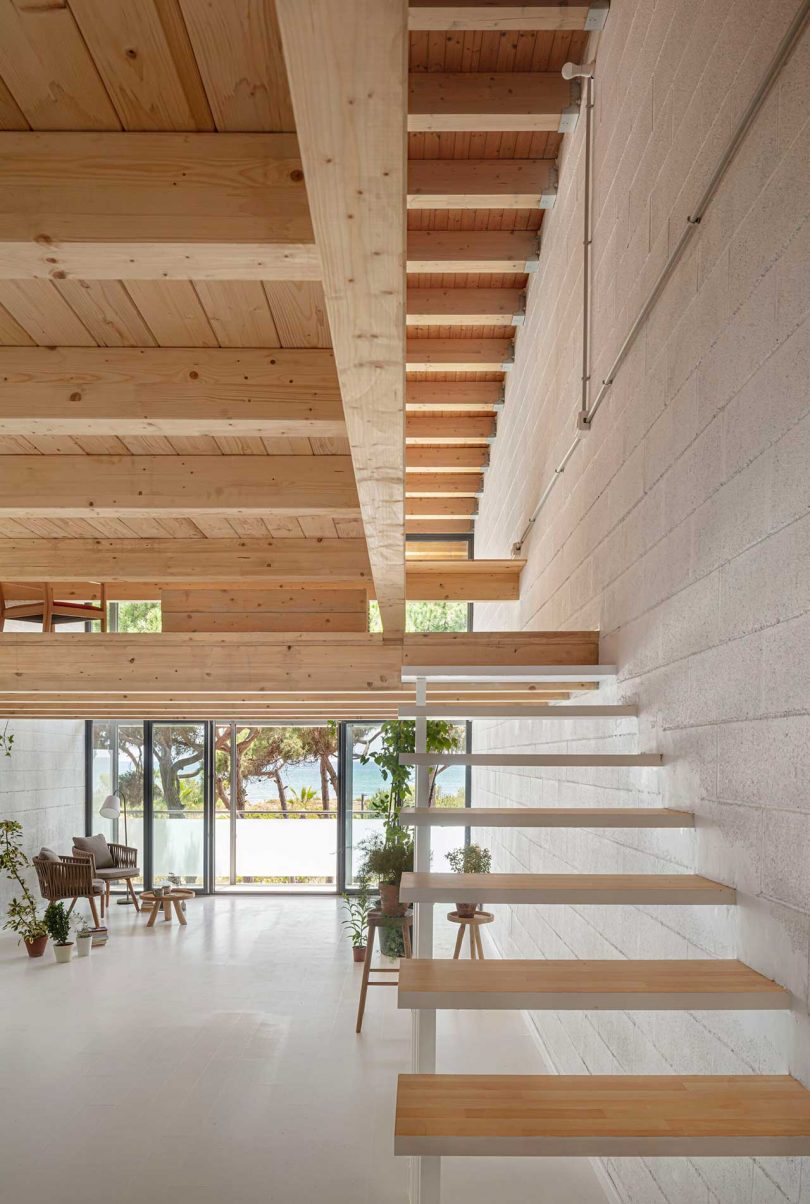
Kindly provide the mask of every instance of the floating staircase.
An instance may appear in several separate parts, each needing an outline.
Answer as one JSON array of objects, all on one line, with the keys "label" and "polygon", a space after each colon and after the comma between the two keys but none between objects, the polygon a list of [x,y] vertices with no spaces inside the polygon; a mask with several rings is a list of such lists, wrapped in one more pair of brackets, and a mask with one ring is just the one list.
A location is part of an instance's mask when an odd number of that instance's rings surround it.
[{"label": "floating staircase", "polygon": [[730,906],[737,902],[734,887],[694,874],[454,874],[429,871],[432,828],[687,829],[695,826],[693,813],[669,808],[545,806],[445,808],[428,807],[428,770],[437,766],[654,768],[663,764],[660,753],[483,753],[437,754],[425,752],[427,719],[530,719],[550,724],[632,719],[638,712],[633,704],[509,704],[508,698],[459,706],[428,699],[428,681],[463,680],[545,683],[573,680],[593,688],[616,674],[615,666],[529,664],[525,649],[514,666],[434,664],[427,680],[418,665],[406,671],[417,679],[417,705],[402,708],[400,715],[417,719],[415,752],[399,759],[416,770],[416,806],[402,811],[401,821],[415,827],[416,871],[402,876],[400,898],[416,905],[416,959],[401,964],[397,1004],[414,1015],[414,1074],[399,1076],[394,1153],[414,1156],[413,1204],[440,1204],[441,1157],[462,1155],[613,1156],[701,1156],[810,1155],[810,1091],[790,1076],[517,1076],[436,1074],[436,1015],[442,1009],[476,1010],[773,1011],[790,1009],[792,996],[785,988],[737,960],[470,960],[432,959],[432,904],[465,900],[493,904],[535,905]]}]

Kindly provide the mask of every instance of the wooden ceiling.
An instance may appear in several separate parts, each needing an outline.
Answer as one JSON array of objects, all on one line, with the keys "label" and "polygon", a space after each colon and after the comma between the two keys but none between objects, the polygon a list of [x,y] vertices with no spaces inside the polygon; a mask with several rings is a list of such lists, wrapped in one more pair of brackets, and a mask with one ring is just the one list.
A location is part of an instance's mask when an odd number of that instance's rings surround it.
[{"label": "wooden ceiling", "polygon": [[406,9],[366,0],[73,0],[43,5],[0,0],[0,538],[8,549],[28,540],[207,541],[278,540],[305,541],[315,561],[325,542],[366,540],[374,583],[391,635],[401,630],[405,592],[402,533],[469,534],[484,476],[545,206],[554,202],[554,164],[575,92],[559,75],[561,64],[584,53],[589,8],[572,4],[474,5],[414,0],[406,34]]}]

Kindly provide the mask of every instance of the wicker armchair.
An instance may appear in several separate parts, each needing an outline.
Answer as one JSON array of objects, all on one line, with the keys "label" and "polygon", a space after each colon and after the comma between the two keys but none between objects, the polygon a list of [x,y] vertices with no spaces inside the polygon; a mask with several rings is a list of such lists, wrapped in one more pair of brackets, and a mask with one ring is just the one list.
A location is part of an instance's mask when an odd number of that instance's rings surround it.
[{"label": "wicker armchair", "polygon": [[140,876],[140,870],[137,864],[138,848],[120,844],[107,842],[107,847],[114,863],[111,867],[97,868],[95,854],[90,850],[79,848],[76,842],[80,839],[88,839],[74,837],[73,857],[89,860],[91,865],[91,876],[95,879],[99,879],[105,884],[105,903],[108,908],[110,904],[110,889],[113,882],[124,881],[137,911],[141,909],[131,880]]},{"label": "wicker armchair", "polygon": [[100,898],[103,918],[104,913],[105,885],[101,880],[93,877],[91,863],[83,858],[64,856],[56,860],[38,856],[33,858],[42,897],[48,901],[71,900],[68,915],[79,898],[87,898],[94,923],[97,927],[101,924],[95,900]]}]

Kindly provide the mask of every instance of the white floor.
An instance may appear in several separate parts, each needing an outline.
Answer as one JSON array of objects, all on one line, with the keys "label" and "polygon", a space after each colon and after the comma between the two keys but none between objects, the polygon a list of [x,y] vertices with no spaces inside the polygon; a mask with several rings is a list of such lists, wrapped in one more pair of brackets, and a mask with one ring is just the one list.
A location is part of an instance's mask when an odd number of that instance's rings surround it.
[{"label": "white floor", "polygon": [[[355,966],[339,926],[340,905],[334,898],[232,897],[190,901],[186,929],[161,923],[149,931],[130,908],[112,906],[110,943],[85,959],[57,966],[50,948],[39,961],[30,961],[9,936],[0,937],[0,1196],[5,1204],[102,1204],[400,1204],[407,1204],[407,1160],[392,1157],[395,1075],[410,1068],[410,1013],[396,1011],[394,989],[370,991],[363,1035],[353,1033],[361,966]],[[443,1204],[600,1204],[606,1199],[585,1160],[445,1159]],[[440,1015],[439,1070],[450,1071],[541,1072],[545,1069],[521,1016],[503,1013]],[[455,935],[437,913],[440,951]]]}]

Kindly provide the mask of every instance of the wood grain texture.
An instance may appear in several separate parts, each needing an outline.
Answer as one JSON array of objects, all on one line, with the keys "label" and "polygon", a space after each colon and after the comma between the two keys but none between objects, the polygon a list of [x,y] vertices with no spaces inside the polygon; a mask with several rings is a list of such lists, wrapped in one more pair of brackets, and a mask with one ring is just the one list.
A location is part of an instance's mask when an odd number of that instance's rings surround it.
[{"label": "wood grain texture", "polygon": [[559,3],[555,0],[536,0],[532,3],[516,3],[512,0],[488,0],[484,3],[472,3],[468,0],[409,0],[409,29],[424,31],[495,31],[504,32],[534,30],[553,31],[584,29],[589,8],[587,4]]},{"label": "wood grain texture", "polygon": [[423,159],[408,161],[408,209],[530,209],[539,207],[541,195],[550,188],[556,177],[554,160],[454,159]]},{"label": "wood grain texture", "polygon": [[[402,810],[402,823],[417,826],[561,828],[631,828],[635,829],[690,828],[694,826],[694,816],[691,812],[657,808],[583,808],[501,807],[486,808],[474,806],[467,808],[434,807]],[[582,713],[595,708],[545,707],[545,714],[539,706],[533,711],[536,718],[563,718],[572,711]],[[510,708],[504,707],[504,718],[510,718]],[[489,717],[497,718],[494,706]],[[526,715],[519,717],[530,717],[530,709],[526,707]],[[433,705],[431,713],[438,709]]]},{"label": "wood grain texture", "polygon": [[443,1155],[704,1156],[805,1155],[810,1152],[810,1091],[790,1076],[599,1076],[563,1076],[399,1075],[395,1135],[396,1155]]},{"label": "wood grain texture", "polygon": [[439,326],[462,326],[511,325],[514,319],[523,315],[525,307],[524,291],[515,289],[460,288],[438,289],[425,289],[409,288],[407,294],[407,320],[410,325]]},{"label": "wood grain texture", "polygon": [[535,231],[483,231],[409,230],[407,238],[407,268],[409,273],[521,273],[535,268],[538,261],[538,239]]},{"label": "wood grain texture", "polygon": [[368,601],[366,590],[315,590],[278,588],[259,590],[200,590],[167,590],[161,592],[162,631],[166,632],[315,631],[366,632],[368,628]]},{"label": "wood grain texture", "polygon": [[277,6],[314,228],[323,266],[324,290],[365,531],[384,630],[394,638],[404,630],[404,360],[405,144],[407,9],[404,0],[382,4],[368,0],[279,0]]},{"label": "wood grain texture", "polygon": [[449,131],[558,131],[561,115],[578,93],[578,85],[569,83],[558,73],[524,72],[482,73],[460,73],[418,72],[409,76],[408,130],[422,132]]},{"label": "wood grain texture", "polygon": [[500,874],[405,873],[401,879],[400,898],[408,902],[454,902],[459,898],[488,903],[579,904],[603,905],[624,904],[644,906],[673,905],[709,905],[734,904],[735,889],[696,875],[636,874]]},{"label": "wood grain texture", "polygon": [[507,960],[471,962],[418,959],[401,968],[397,1006],[401,1008],[517,1009],[660,1010],[727,1010],[790,1009],[791,992],[739,961],[707,959],[677,960]]}]

